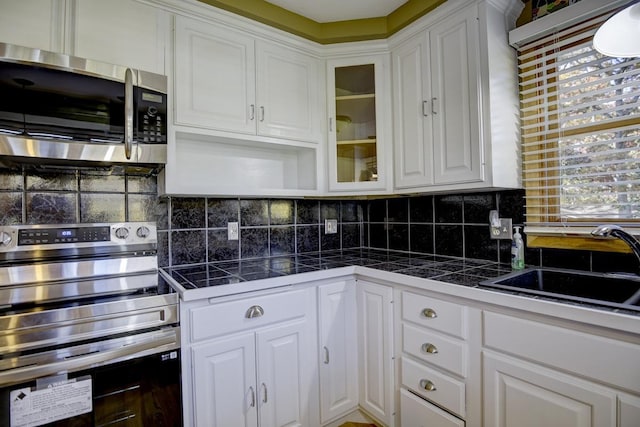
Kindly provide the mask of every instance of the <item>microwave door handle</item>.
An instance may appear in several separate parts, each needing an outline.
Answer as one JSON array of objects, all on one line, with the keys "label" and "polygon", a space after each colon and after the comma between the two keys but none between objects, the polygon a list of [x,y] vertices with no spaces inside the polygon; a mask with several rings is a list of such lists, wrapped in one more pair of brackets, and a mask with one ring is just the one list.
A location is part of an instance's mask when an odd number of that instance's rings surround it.
[{"label": "microwave door handle", "polygon": [[131,69],[127,68],[125,72],[125,130],[125,155],[127,160],[131,159],[133,139],[133,73]]}]

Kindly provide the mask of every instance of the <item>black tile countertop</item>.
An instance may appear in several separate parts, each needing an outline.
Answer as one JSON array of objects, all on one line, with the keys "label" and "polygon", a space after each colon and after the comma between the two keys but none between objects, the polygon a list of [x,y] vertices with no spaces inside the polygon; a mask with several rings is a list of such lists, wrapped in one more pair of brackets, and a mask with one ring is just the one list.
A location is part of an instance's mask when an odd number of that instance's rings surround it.
[{"label": "black tile countertop", "polygon": [[284,277],[295,274],[326,270],[342,267],[359,266],[457,285],[482,289],[495,292],[563,303],[578,306],[631,314],[635,316],[640,315],[640,311],[623,309],[597,304],[573,301],[559,297],[549,296],[535,296],[522,292],[491,288],[481,285],[482,281],[512,273],[511,265],[491,261],[371,249],[349,249],[308,253],[296,255],[233,261],[227,261],[171,267],[161,269],[186,291],[221,286],[226,287],[247,284],[252,281]]},{"label": "black tile countertop", "polygon": [[227,261],[187,266],[169,267],[163,268],[175,281],[186,289],[192,289],[237,283],[301,273],[356,265],[423,278],[429,278],[449,283],[470,286],[478,286],[479,281],[500,276],[511,272],[510,266],[489,261],[464,259],[431,255],[401,253],[390,251],[367,249],[349,249],[296,255],[237,261]]}]

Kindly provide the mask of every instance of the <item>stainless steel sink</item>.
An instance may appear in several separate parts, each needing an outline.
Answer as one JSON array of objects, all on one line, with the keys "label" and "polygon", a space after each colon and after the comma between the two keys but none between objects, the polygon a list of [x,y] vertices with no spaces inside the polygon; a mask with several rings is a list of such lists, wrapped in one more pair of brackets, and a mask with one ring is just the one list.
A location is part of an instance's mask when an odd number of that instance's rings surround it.
[{"label": "stainless steel sink", "polygon": [[628,274],[596,273],[564,269],[544,268],[530,268],[481,282],[480,286],[556,298],[603,305],[634,310],[640,310],[640,276]]}]

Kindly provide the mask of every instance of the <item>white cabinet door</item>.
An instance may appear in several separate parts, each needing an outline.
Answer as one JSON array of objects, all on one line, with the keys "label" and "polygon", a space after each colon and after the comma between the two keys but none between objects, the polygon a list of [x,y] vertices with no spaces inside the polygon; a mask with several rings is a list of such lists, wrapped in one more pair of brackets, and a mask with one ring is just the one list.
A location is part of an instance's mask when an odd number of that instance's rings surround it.
[{"label": "white cabinet door", "polygon": [[107,2],[99,0],[70,0],[71,19],[70,38],[70,54],[161,74],[165,74],[165,49],[169,27],[169,18],[167,13],[162,10],[134,0],[111,0]]},{"label": "white cabinet door", "polygon": [[165,50],[168,32],[168,14],[161,9],[147,5],[135,0],[111,0],[107,2],[98,0],[0,0],[0,40],[6,43],[15,44],[87,58],[161,74],[165,74]]},{"label": "white cabinet door", "polygon": [[309,361],[313,359],[310,346],[308,345],[307,320],[296,322],[274,327],[257,333],[258,359],[258,381],[257,379],[260,427],[276,427],[293,426],[305,427],[311,425],[309,414],[309,403],[311,380],[309,376],[314,370],[310,368]]},{"label": "white cabinet door", "polygon": [[636,427],[640,425],[640,397],[621,393],[618,394],[618,414],[619,418],[618,423],[618,427]]},{"label": "white cabinet door", "polygon": [[360,376],[360,405],[370,414],[387,426],[393,426],[394,420],[394,385],[392,296],[392,288],[390,287],[358,280],[357,298],[358,306],[358,321]]},{"label": "white cabinet door", "polygon": [[320,142],[322,138],[321,129],[321,96],[324,86],[319,83],[320,61],[312,57],[268,42],[258,41],[256,45],[257,67],[257,83],[256,108],[258,131],[259,135],[313,142]]},{"label": "white cabinet door", "polygon": [[434,143],[434,180],[436,184],[445,184],[483,180],[483,171],[481,163],[481,144],[478,109],[479,108],[478,85],[479,54],[477,8],[470,7],[431,27],[429,31],[430,43],[432,89],[431,100],[427,100],[433,117]]},{"label": "white cabinet door", "polygon": [[247,35],[233,30],[193,19],[177,16],[175,20],[175,56],[174,60],[175,84],[175,120],[178,124],[251,134],[255,134],[255,118],[256,114],[255,95],[255,71],[254,40]]},{"label": "white cabinet door", "polygon": [[318,85],[320,68],[319,60],[294,50],[272,43],[255,39],[250,34],[184,17],[175,17],[175,56],[176,124],[237,133],[314,142],[321,142],[321,97],[323,85]]},{"label": "white cabinet door", "polygon": [[232,426],[257,427],[257,403],[255,345],[254,333],[248,333],[243,335],[213,340],[206,343],[192,347],[193,373],[194,419],[196,426],[206,427],[217,426]]},{"label": "white cabinet door", "polygon": [[327,82],[328,94],[327,103],[329,127],[328,138],[328,186],[330,191],[368,192],[386,189],[391,178],[387,176],[387,161],[391,159],[390,147],[391,114],[389,78],[390,80],[389,60],[387,55],[369,55],[349,58],[329,59],[327,63]]},{"label": "white cabinet door", "polygon": [[428,46],[428,32],[423,32],[403,44],[392,52],[394,80],[394,143],[395,161],[394,168],[396,188],[402,188],[433,185],[433,126],[431,118],[431,91]]},{"label": "white cabinet door", "polygon": [[64,0],[0,0],[0,41],[6,43],[52,51],[61,52],[63,47],[64,33]]},{"label": "white cabinet door", "polygon": [[498,427],[528,427],[551,426],[574,427],[616,427],[616,396],[614,392],[589,382],[535,365],[489,352],[483,353],[484,384],[483,398],[484,402],[484,425]]},{"label": "white cabinet door", "polygon": [[319,296],[320,382],[321,421],[324,423],[353,410],[358,406],[358,362],[356,310],[356,285],[352,282],[345,281],[319,286],[318,290]]}]

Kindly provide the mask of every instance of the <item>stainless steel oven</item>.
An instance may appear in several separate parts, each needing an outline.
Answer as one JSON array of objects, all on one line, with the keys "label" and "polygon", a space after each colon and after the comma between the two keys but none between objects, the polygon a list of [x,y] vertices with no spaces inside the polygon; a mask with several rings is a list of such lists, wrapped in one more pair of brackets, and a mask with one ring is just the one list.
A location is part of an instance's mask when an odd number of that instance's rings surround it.
[{"label": "stainless steel oven", "polygon": [[0,227],[0,426],[78,426],[83,425],[170,426],[181,425],[181,411],[178,300],[177,293],[158,275],[156,226],[152,223],[120,223],[114,224],[27,225]]}]

